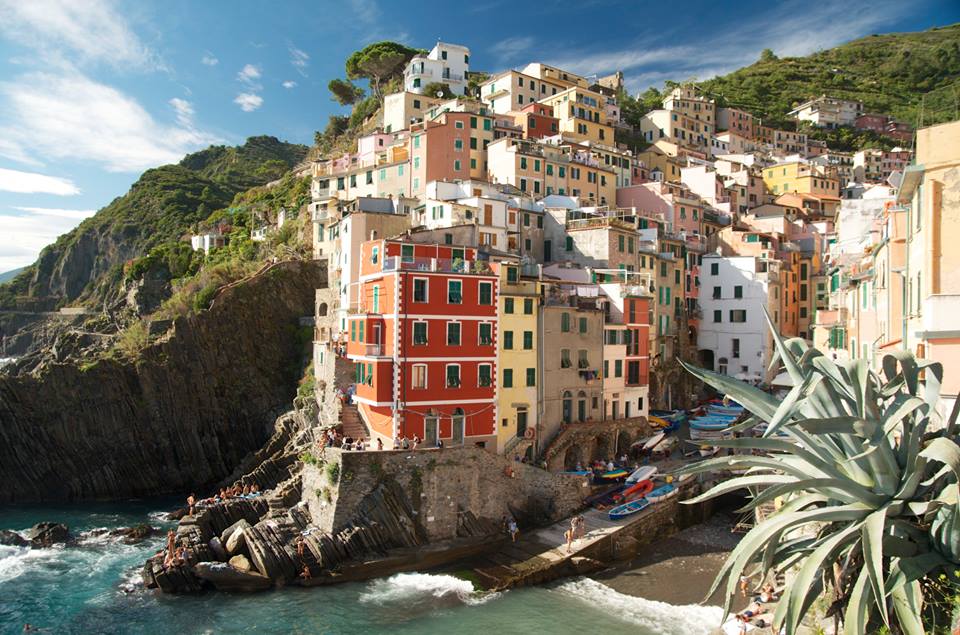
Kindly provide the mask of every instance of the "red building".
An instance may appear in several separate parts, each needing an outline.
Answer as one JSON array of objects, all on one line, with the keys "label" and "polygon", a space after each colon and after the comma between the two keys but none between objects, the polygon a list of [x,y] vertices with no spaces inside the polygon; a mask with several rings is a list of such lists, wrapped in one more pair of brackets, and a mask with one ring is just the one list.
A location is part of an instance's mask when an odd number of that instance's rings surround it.
[{"label": "red building", "polygon": [[429,448],[439,436],[446,445],[479,444],[496,449],[496,361],[498,278],[483,261],[477,261],[477,249],[453,245],[421,244],[388,239],[367,241],[361,245],[360,306],[349,314],[347,356],[356,364],[356,402],[367,427],[390,448],[394,438],[419,436]]},{"label": "red building", "polygon": [[649,333],[651,318],[651,297],[645,290],[633,292],[625,289],[626,293],[624,299],[624,322],[629,334],[625,358],[627,371],[624,384],[629,387],[644,386],[649,386],[649,368],[650,364],[649,353],[650,340]]},{"label": "red building", "polygon": [[553,107],[535,102],[524,106],[515,117],[516,124],[522,128],[524,138],[539,138],[551,136],[558,134],[559,119],[554,116]]}]

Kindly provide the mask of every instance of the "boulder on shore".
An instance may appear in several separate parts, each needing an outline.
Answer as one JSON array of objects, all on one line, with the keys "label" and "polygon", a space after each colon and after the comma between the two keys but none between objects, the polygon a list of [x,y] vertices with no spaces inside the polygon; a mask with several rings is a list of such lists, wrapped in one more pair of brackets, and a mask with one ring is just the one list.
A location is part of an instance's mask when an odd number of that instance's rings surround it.
[{"label": "boulder on shore", "polygon": [[229,565],[234,568],[238,570],[246,572],[251,571],[252,566],[248,559],[243,555],[237,555],[229,558]]},{"label": "boulder on shore", "polygon": [[31,544],[36,547],[46,547],[54,544],[67,542],[70,536],[68,527],[64,524],[51,522],[42,522],[34,525],[28,532],[28,538]]},{"label": "boulder on shore", "polygon": [[242,520],[235,524],[235,530],[228,536],[224,545],[228,554],[235,555],[245,548],[246,543],[245,530],[250,529],[250,525],[246,520]]},{"label": "boulder on shore", "polygon": [[29,541],[23,538],[18,532],[10,530],[0,530],[0,545],[20,547],[25,547],[30,545]]},{"label": "boulder on shore", "polygon": [[139,524],[132,527],[115,529],[110,532],[110,536],[117,536],[122,537],[124,543],[129,544],[134,544],[154,534],[157,530],[148,524]]},{"label": "boulder on shore", "polygon": [[269,589],[273,584],[269,577],[250,571],[242,571],[225,563],[209,562],[196,563],[193,570],[196,576],[213,584],[217,589],[227,591],[255,591]]},{"label": "boulder on shore", "polygon": [[216,535],[209,540],[208,545],[211,550],[218,561],[226,561],[230,558],[220,540]]}]

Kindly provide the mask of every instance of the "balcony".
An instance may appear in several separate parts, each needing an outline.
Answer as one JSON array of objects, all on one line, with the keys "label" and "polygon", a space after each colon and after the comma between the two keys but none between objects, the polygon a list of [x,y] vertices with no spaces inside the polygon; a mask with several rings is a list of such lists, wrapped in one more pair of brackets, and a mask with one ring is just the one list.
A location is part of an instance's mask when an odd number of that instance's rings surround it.
[{"label": "balcony", "polygon": [[[939,294],[928,296],[923,303],[922,310],[922,321],[925,334],[924,339],[932,339],[946,337],[955,337],[958,329],[957,315],[960,315],[960,294]],[[938,334],[941,332],[949,332],[955,335]]]},{"label": "balcony", "polygon": [[378,357],[382,355],[382,346],[379,344],[365,344],[365,355],[371,357]]},{"label": "balcony", "polygon": [[383,258],[383,272],[406,271],[439,272],[481,275],[493,275],[485,261],[473,261],[456,259],[416,258],[405,258],[397,256]]}]

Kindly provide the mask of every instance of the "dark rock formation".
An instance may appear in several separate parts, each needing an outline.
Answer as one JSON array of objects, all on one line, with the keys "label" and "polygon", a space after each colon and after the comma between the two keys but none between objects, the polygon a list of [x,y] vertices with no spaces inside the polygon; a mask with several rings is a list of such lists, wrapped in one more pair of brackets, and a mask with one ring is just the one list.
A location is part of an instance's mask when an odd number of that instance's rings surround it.
[{"label": "dark rock formation", "polygon": [[[326,269],[322,263],[293,261],[278,264],[249,280],[220,291],[209,310],[175,322],[172,334],[145,348],[135,361],[103,360],[89,365],[51,364],[38,373],[15,376],[0,376],[0,480],[7,485],[0,490],[0,502],[30,502],[87,499],[114,499],[200,489],[228,476],[250,453],[261,448],[271,432],[269,424],[292,400],[304,351],[296,336],[299,316],[312,315],[315,289],[326,286]],[[280,458],[264,467],[280,475],[287,467]]]},{"label": "dark rock formation", "polygon": [[0,545],[20,547],[26,547],[31,544],[25,539],[17,532],[10,530],[0,530]]},{"label": "dark rock formation", "polygon": [[65,525],[59,523],[49,522],[42,522],[34,525],[28,532],[28,538],[32,546],[37,547],[47,547],[59,543],[64,543],[68,541],[70,537],[69,528]]}]

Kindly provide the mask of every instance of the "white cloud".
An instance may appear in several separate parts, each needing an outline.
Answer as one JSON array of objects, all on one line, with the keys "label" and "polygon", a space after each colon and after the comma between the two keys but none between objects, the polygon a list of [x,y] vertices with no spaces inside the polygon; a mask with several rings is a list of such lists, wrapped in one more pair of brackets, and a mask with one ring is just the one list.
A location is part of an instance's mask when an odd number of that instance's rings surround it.
[{"label": "white cloud", "polygon": [[234,100],[234,103],[238,104],[244,112],[251,112],[260,108],[263,103],[263,98],[257,94],[249,93],[239,93]]},{"label": "white cloud", "polygon": [[31,207],[17,207],[13,213],[0,213],[0,235],[4,235],[4,240],[0,242],[0,271],[6,271],[27,265],[35,261],[39,253],[45,246],[54,242],[57,237],[72,229],[84,219],[94,214],[94,210],[79,210]]},{"label": "white cloud", "polygon": [[178,111],[179,126],[158,123],[136,100],[115,89],[75,72],[58,74],[32,73],[21,76],[12,82],[0,83],[0,139],[7,138],[32,155],[45,159],[71,159],[102,164],[106,170],[119,172],[138,171],[161,164],[179,161],[185,153],[222,140],[215,136],[197,130],[191,125],[186,125]]},{"label": "white cloud", "polygon": [[72,0],[0,0],[0,30],[11,39],[35,50],[49,64],[68,66],[74,63],[104,63],[120,68],[132,67],[154,69],[164,67],[157,56],[144,45],[123,18],[111,0],[86,0],[79,2]]},{"label": "white cloud", "polygon": [[297,86],[297,82],[289,80],[282,82],[282,86],[287,89],[291,89]]},{"label": "white cloud", "polygon": [[257,81],[261,78],[262,75],[259,67],[252,64],[246,64],[237,76],[237,80],[249,86],[259,89],[259,85]]},{"label": "white cloud", "polygon": [[307,53],[295,47],[291,46],[290,45],[289,50],[291,56],[290,63],[302,76],[306,77],[306,69],[309,64],[310,57]]},{"label": "white cloud", "polygon": [[80,194],[80,189],[69,179],[40,174],[0,168],[0,191],[35,194],[39,193],[66,196]]},{"label": "white cloud", "polygon": [[193,117],[195,113],[193,106],[190,102],[179,98],[173,98],[169,100],[170,105],[175,109],[177,120],[181,125],[188,128],[193,126]]},{"label": "white cloud", "polygon": [[515,58],[529,50],[533,47],[535,40],[532,36],[521,36],[517,37],[512,37],[501,40],[495,43],[490,47],[490,51],[499,59],[503,61],[509,61]]},{"label": "white cloud", "polygon": [[201,59],[202,64],[209,66],[215,66],[219,64],[219,61],[212,53],[206,52]]},{"label": "white cloud", "polygon": [[378,20],[381,14],[380,7],[375,0],[350,0],[351,14],[355,19],[369,26],[375,24]]}]

